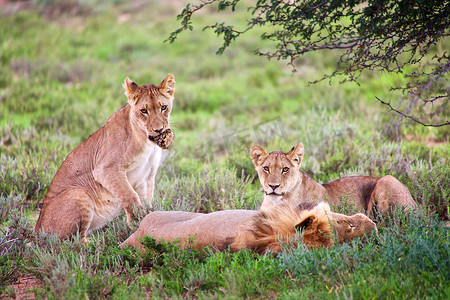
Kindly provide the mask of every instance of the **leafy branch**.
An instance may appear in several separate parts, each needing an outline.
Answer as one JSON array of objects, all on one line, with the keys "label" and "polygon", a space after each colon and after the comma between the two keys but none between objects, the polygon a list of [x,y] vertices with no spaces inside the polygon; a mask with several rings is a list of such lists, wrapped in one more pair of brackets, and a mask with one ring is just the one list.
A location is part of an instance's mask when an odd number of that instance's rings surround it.
[{"label": "leafy branch", "polygon": [[[399,87],[412,102],[422,105],[431,104],[440,107],[425,116],[437,119],[437,123],[426,125],[436,127],[449,125],[448,119],[443,121],[439,117],[448,118],[449,85],[448,78],[450,60],[446,53],[439,57],[435,56],[431,62],[422,63],[426,54],[446,37],[450,35],[450,1],[430,0],[402,0],[398,1],[390,0],[308,0],[304,1],[284,0],[259,0],[255,2],[248,2],[240,0],[213,0],[201,2],[197,5],[188,4],[178,17],[182,26],[170,34],[168,41],[174,42],[181,32],[193,29],[192,22],[193,15],[208,6],[216,5],[219,12],[227,10],[235,11],[240,2],[248,5],[249,16],[246,27],[240,30],[233,26],[221,21],[203,28],[212,30],[223,39],[223,43],[216,53],[221,54],[239,37],[258,26],[263,27],[268,30],[261,35],[261,39],[275,42],[275,48],[269,51],[256,50],[257,54],[271,59],[286,60],[295,72],[297,59],[308,53],[327,50],[332,50],[338,53],[336,68],[331,74],[327,74],[312,83],[340,75],[344,75],[345,81],[357,81],[363,70],[403,73],[407,66],[420,70],[407,75],[409,82],[405,87]],[[424,125],[425,123],[411,116],[410,119]],[[420,71],[431,68],[435,69],[430,72]],[[398,108],[393,108],[397,113],[403,114]],[[383,104],[389,103],[376,98]],[[418,98],[422,101],[412,101]]]}]

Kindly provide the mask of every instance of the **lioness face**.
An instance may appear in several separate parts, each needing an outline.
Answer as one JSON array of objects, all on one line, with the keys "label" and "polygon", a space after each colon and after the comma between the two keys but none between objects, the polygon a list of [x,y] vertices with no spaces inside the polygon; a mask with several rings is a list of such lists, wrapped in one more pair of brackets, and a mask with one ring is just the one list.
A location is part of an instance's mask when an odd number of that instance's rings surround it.
[{"label": "lioness face", "polygon": [[250,155],[258,175],[265,194],[267,196],[273,197],[273,201],[279,201],[286,193],[291,191],[297,183],[301,182],[300,166],[303,156],[304,148],[301,142],[290,151],[286,153],[281,151],[274,151],[269,154],[262,148],[256,145],[250,148]]},{"label": "lioness face", "polygon": [[141,86],[138,85],[132,81],[127,77],[124,84],[125,92],[131,107],[130,112],[130,120],[135,125],[147,136],[149,141],[155,142],[161,134],[170,128],[169,120],[174,97],[175,85],[174,75],[168,74],[159,86],[148,84]]},{"label": "lioness face", "polygon": [[377,233],[377,228],[375,223],[369,218],[363,214],[357,214],[350,216],[345,215],[337,213],[331,213],[331,221],[338,236],[340,242],[342,243],[358,237],[363,237],[364,235],[369,233],[373,230]]}]

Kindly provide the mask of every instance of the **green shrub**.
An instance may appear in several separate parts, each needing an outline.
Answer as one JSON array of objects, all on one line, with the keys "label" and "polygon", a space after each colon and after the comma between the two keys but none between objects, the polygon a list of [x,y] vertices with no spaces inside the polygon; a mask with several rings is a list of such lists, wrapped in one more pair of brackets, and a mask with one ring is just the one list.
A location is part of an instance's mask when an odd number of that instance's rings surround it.
[{"label": "green shrub", "polygon": [[449,214],[450,204],[450,168],[445,164],[437,164],[435,167],[421,172],[417,172],[415,179],[417,183],[415,185],[412,181],[408,186],[412,195],[415,200],[430,211],[430,216],[437,215],[442,220],[448,221],[450,216]]}]

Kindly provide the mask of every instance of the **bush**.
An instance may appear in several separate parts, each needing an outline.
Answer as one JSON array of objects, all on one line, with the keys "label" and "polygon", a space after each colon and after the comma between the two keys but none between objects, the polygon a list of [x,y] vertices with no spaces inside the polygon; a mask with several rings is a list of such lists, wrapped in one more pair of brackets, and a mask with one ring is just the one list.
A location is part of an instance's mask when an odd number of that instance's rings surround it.
[{"label": "bush", "polygon": [[430,211],[430,216],[437,215],[441,220],[448,221],[450,214],[450,168],[444,164],[438,164],[434,167],[417,173],[415,178],[417,182],[416,185],[412,183],[408,186],[412,195],[415,200]]}]

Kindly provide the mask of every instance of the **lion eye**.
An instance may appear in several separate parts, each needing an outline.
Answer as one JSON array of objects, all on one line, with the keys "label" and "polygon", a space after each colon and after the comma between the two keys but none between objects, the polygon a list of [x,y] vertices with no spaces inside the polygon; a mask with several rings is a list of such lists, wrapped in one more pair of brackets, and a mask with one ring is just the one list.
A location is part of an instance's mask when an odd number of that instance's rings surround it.
[{"label": "lion eye", "polygon": [[266,166],[264,166],[263,169],[265,172],[269,172],[269,168]]},{"label": "lion eye", "polygon": [[139,111],[143,114],[148,114],[148,113],[147,109],[142,109]]},{"label": "lion eye", "polygon": [[349,227],[352,228],[356,227],[356,226],[350,223],[348,223]]},{"label": "lion eye", "polygon": [[282,170],[282,173],[286,173],[290,170],[289,169],[288,167],[284,167]]},{"label": "lion eye", "polygon": [[167,105],[163,105],[162,107],[161,105],[161,111],[163,111],[167,109]]}]

